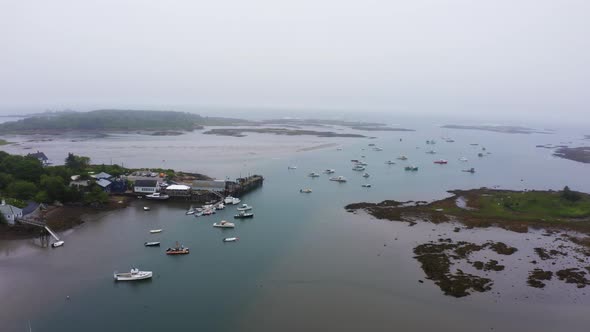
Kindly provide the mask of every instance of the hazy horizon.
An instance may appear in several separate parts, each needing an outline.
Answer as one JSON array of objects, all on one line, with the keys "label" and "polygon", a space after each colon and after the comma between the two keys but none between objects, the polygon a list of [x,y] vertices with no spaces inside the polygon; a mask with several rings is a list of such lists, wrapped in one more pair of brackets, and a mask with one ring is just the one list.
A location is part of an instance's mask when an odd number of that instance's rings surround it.
[{"label": "hazy horizon", "polygon": [[522,123],[528,121],[589,125],[587,106],[590,97],[586,91],[590,81],[590,43],[588,39],[590,3],[583,1],[497,1],[486,3],[463,0],[377,1],[272,1],[268,0],[203,2],[115,1],[110,0],[94,3],[57,0],[51,2],[23,1],[0,4],[0,39],[4,46],[0,58],[0,114],[17,114],[69,109],[84,111],[96,109],[159,109],[196,112],[211,115],[248,116],[251,112],[274,113],[278,116],[320,112],[332,117],[367,111],[376,114]]}]

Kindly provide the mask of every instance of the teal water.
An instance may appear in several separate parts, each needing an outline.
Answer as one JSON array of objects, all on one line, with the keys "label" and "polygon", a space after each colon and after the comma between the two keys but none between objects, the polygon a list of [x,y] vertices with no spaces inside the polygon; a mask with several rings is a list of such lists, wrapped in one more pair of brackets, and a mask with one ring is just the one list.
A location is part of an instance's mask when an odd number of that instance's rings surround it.
[{"label": "teal water", "polygon": [[[170,202],[136,202],[127,208],[98,215],[76,229],[64,233],[65,246],[54,250],[40,249],[27,240],[0,244],[0,295],[4,300],[0,319],[5,331],[23,331],[30,321],[33,331],[136,331],[189,330],[212,331],[388,330],[419,331],[430,329],[461,331],[520,330],[554,331],[564,324],[571,331],[583,331],[589,322],[590,299],[583,291],[556,283],[543,290],[526,287],[523,279],[498,281],[502,294],[484,293],[460,299],[446,297],[431,283],[419,284],[415,281],[425,276],[412,257],[412,246],[436,236],[432,225],[422,223],[412,228],[402,223],[373,220],[367,216],[347,213],[342,206],[353,202],[385,200],[429,200],[445,197],[446,190],[486,186],[510,189],[559,189],[566,185],[578,190],[590,192],[590,166],[552,157],[549,150],[535,148],[536,144],[557,143],[581,138],[576,135],[513,135],[468,131],[429,130],[410,133],[377,133],[378,139],[350,140],[339,152],[335,148],[259,158],[238,167],[233,172],[256,172],[266,176],[264,186],[241,199],[254,207],[255,218],[237,221],[234,230],[213,229],[212,224],[222,219],[233,220],[234,206],[213,216],[197,218],[183,214],[189,204]],[[153,280],[139,283],[115,283],[111,272],[127,270],[132,266],[154,271]],[[472,239],[504,238],[507,243],[523,245],[521,236],[497,230],[459,234]],[[311,171],[319,172],[331,167],[350,181],[341,184],[329,181],[327,174],[315,179],[305,176]],[[176,241],[191,248],[190,256],[167,257],[163,251]],[[369,180],[352,170],[350,159],[366,159]],[[161,248],[144,248],[143,243],[152,240],[162,241]],[[184,163],[199,164],[198,156],[185,155]],[[405,164],[420,166],[417,173],[403,171]],[[222,237],[239,236],[237,243],[222,243]],[[440,158],[449,159],[449,165],[436,165],[431,162]],[[440,135],[451,136],[457,142],[447,143],[440,139]],[[492,154],[477,158],[482,145]],[[164,232],[151,236],[148,230],[163,227]],[[299,194],[299,188],[313,188],[312,194]],[[461,168],[476,168],[476,174],[462,173]],[[372,151],[369,142],[381,147],[384,151]],[[410,159],[406,162],[395,159],[402,153]],[[426,139],[436,139],[437,145],[425,145]],[[457,161],[462,155],[470,159],[466,164]],[[424,153],[431,148],[437,151],[436,156]],[[143,212],[143,205],[151,205],[152,211]],[[371,183],[373,188],[361,188],[362,183]],[[288,170],[287,165],[298,165],[297,170]],[[501,274],[500,279],[510,279],[510,274]],[[384,165],[391,158],[397,165]],[[481,143],[478,148],[468,143]]]}]

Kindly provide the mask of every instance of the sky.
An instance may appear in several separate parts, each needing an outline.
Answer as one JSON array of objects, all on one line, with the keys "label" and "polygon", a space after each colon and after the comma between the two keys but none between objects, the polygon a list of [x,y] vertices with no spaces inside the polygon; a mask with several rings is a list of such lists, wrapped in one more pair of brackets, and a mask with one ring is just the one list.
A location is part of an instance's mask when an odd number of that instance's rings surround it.
[{"label": "sky", "polygon": [[590,121],[588,106],[590,99],[590,0],[560,0],[383,0],[248,0],[182,1],[140,0],[136,1],[114,0],[89,1],[71,0],[0,0],[0,114],[62,109],[133,108],[191,110],[242,110],[248,112],[254,109],[323,111],[327,112],[362,111],[424,115],[449,114],[488,117],[523,118],[537,116],[560,120]]}]

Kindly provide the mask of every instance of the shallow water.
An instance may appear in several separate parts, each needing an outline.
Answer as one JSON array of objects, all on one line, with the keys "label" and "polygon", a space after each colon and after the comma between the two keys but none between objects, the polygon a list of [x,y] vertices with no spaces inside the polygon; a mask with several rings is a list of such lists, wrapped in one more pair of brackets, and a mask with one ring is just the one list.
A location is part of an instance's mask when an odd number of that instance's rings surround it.
[{"label": "shallow water", "polygon": [[[53,159],[69,150],[106,163],[108,157],[127,166],[159,166],[163,159],[168,167],[208,174],[221,178],[260,172],[266,179],[263,187],[245,196],[242,200],[254,207],[255,218],[237,221],[235,230],[214,229],[211,223],[234,216],[235,206],[210,217],[195,218],[184,214],[188,204],[169,202],[136,202],[127,208],[88,217],[88,222],[63,234],[66,245],[56,249],[41,249],[30,240],[0,242],[0,296],[5,304],[0,314],[3,331],[23,331],[30,320],[33,331],[173,330],[182,329],[213,331],[244,330],[269,331],[321,330],[486,331],[557,330],[586,331],[590,301],[587,291],[554,279],[543,290],[525,286],[533,248],[553,240],[536,233],[519,234],[497,229],[451,231],[456,225],[409,224],[376,220],[364,214],[349,214],[342,207],[352,202],[385,200],[430,200],[446,197],[446,190],[497,186],[508,189],[559,189],[568,184],[574,190],[590,191],[590,166],[550,156],[550,150],[534,148],[536,144],[557,143],[581,138],[578,134],[536,135],[513,135],[472,131],[452,131],[429,127],[414,133],[369,133],[378,139],[329,139],[252,135],[245,138],[222,137],[194,134],[177,137],[122,135],[84,141],[23,142],[6,150],[26,153],[25,147],[42,150]],[[507,270],[488,274],[494,281],[493,291],[458,299],[445,296],[432,282],[417,283],[425,277],[411,250],[415,245],[443,237],[479,243],[489,240],[502,241],[520,249],[514,256],[502,257],[485,252],[486,258],[502,258]],[[132,266],[155,271],[152,281],[137,283],[114,283],[111,272],[127,270]],[[350,179],[347,183],[329,182],[327,174],[312,180],[306,173],[329,168]],[[177,241],[191,248],[191,255],[168,258],[163,251]],[[352,170],[350,159],[366,159],[369,180]],[[340,144],[342,152],[332,147],[319,150],[295,152],[300,149],[330,143]],[[162,248],[144,248],[144,241],[162,241]],[[240,236],[237,243],[222,243],[225,236]],[[404,172],[404,165],[420,166],[419,172]],[[449,159],[449,165],[434,165],[433,159]],[[164,232],[151,236],[148,230],[163,227]],[[451,136],[457,142],[448,144],[438,137]],[[492,154],[478,158],[482,145]],[[476,174],[460,172],[466,167],[475,167]],[[368,143],[383,147],[384,151],[372,151]],[[312,194],[299,193],[300,188],[313,188]],[[404,153],[410,160],[406,162],[394,159]],[[435,146],[425,145],[427,139],[437,139]],[[153,209],[147,213],[141,209],[146,203]],[[431,148],[437,151],[436,156],[424,153]],[[470,160],[466,163],[457,161],[462,155]],[[298,165],[297,170],[288,170],[286,165]],[[361,188],[362,183],[371,183],[373,188]],[[559,260],[559,266],[572,263],[566,260]],[[397,165],[384,165],[391,158]]]}]

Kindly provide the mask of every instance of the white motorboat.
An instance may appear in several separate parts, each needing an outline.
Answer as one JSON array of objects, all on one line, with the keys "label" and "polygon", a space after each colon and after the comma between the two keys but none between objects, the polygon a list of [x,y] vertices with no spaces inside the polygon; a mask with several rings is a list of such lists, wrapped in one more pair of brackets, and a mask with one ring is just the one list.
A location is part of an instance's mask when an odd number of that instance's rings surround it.
[{"label": "white motorboat", "polygon": [[388,165],[392,165],[396,164],[396,163],[390,160],[389,160],[384,163]]},{"label": "white motorboat", "polygon": [[312,189],[308,188],[304,189],[300,189],[300,193],[311,193],[312,191]]},{"label": "white motorboat", "polygon": [[367,178],[371,176],[367,173],[364,173],[362,176],[365,178]]},{"label": "white motorboat", "polygon": [[143,209],[145,211],[150,211],[150,207],[144,206]]},{"label": "white motorboat", "polygon": [[186,210],[186,215],[192,215],[196,212],[193,206],[191,205],[187,211]]},{"label": "white motorboat", "polygon": [[146,242],[145,241],[144,246],[148,247],[149,246],[160,246],[160,242]]},{"label": "white motorboat", "polygon": [[113,276],[115,280],[120,281],[130,281],[148,279],[152,277],[152,271],[140,271],[136,268],[131,268],[130,272],[120,273],[114,272]]},{"label": "white motorboat", "polygon": [[429,154],[436,154],[436,151],[432,150],[430,150],[425,153]]},{"label": "white motorboat", "polygon": [[247,205],[248,204],[242,204],[242,206],[237,208],[238,211],[247,211],[252,209],[252,207]]},{"label": "white motorboat", "polygon": [[297,166],[288,166],[288,169],[291,170],[297,169]]},{"label": "white motorboat", "polygon": [[341,182],[345,182],[348,180],[343,176],[339,176],[335,177],[332,177],[328,180],[332,181]]},{"label": "white motorboat", "polygon": [[371,187],[371,184],[362,184],[362,187],[369,188]]},{"label": "white motorboat", "polygon": [[408,158],[404,155],[401,156],[396,159],[401,160],[407,160]]},{"label": "white motorboat", "polygon": [[310,174],[309,172],[308,177],[316,178],[314,177],[319,177],[320,175],[320,174],[313,172],[311,173]]},{"label": "white motorboat", "polygon": [[465,157],[461,157],[460,159],[459,157],[459,161],[466,162],[469,160]]},{"label": "white motorboat", "polygon": [[366,168],[365,167],[360,165],[357,165],[353,167],[352,170],[357,171],[364,171]]},{"label": "white motorboat", "polygon": [[367,166],[369,165],[365,162],[363,161],[359,161],[355,164],[358,166]]},{"label": "white motorboat", "polygon": [[235,196],[232,200],[232,204],[235,205],[239,204],[241,201],[239,198],[235,198]]},{"label": "white motorboat", "polygon": [[234,215],[235,220],[236,219],[240,219],[253,218],[254,214],[252,213],[248,213],[244,211],[240,211],[237,215]]},{"label": "white motorboat", "polygon": [[64,245],[65,242],[61,240],[57,241],[51,244],[52,248],[56,248]]},{"label": "white motorboat", "polygon": [[216,205],[215,208],[217,210],[223,210],[225,207],[226,206],[222,203],[220,203]]},{"label": "white motorboat", "polygon": [[157,193],[153,193],[145,196],[147,199],[158,200],[165,200],[169,199],[169,196],[165,194]]},{"label": "white motorboat", "polygon": [[151,234],[160,233],[164,230],[161,229],[154,229],[149,231]]},{"label": "white motorboat", "polygon": [[227,196],[224,200],[224,204],[233,204],[232,201],[233,203],[233,198],[235,198],[231,196]]},{"label": "white motorboat", "polygon": [[223,220],[219,222],[221,223],[215,223],[214,222],[213,227],[220,228],[234,228],[236,224],[228,222],[224,220]]},{"label": "white motorboat", "polygon": [[224,242],[234,242],[240,239],[237,237],[226,237],[228,238],[224,238],[223,241]]},{"label": "white motorboat", "polygon": [[331,174],[335,173],[335,170],[333,169],[327,169],[323,172],[326,174]]},{"label": "white motorboat", "polygon": [[383,151],[383,149],[379,147],[374,147],[373,150],[376,151]]}]

